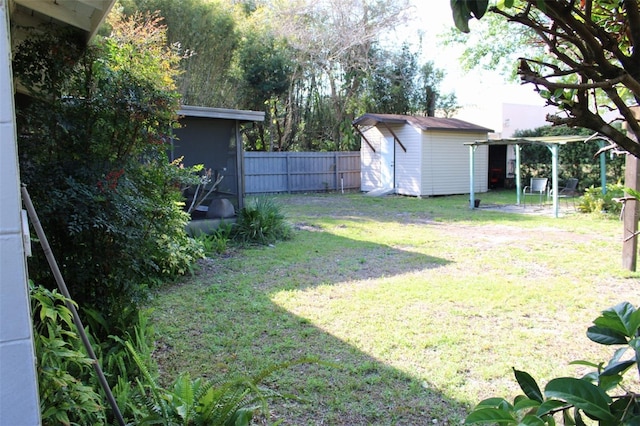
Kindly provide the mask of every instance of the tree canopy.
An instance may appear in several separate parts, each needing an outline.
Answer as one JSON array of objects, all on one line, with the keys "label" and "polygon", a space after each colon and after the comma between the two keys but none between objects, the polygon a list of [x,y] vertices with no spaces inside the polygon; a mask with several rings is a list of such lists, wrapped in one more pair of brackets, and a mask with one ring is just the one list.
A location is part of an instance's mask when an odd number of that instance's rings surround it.
[{"label": "tree canopy", "polygon": [[[523,82],[533,84],[548,104],[559,108],[560,113],[547,118],[554,124],[588,128],[605,136],[613,143],[612,147],[618,147],[640,158],[640,126],[634,116],[633,108],[640,100],[640,50],[636,49],[640,40],[640,12],[637,0],[610,1],[606,0],[556,0],[552,1],[524,0],[506,0],[498,6],[491,6],[488,0],[451,0],[451,6],[456,27],[465,33],[470,31],[469,22],[472,18],[481,19],[487,11],[500,16],[510,22],[522,25],[535,33],[539,42],[545,46],[547,52],[544,58],[520,58],[517,73]],[[605,111],[616,110],[619,114],[619,118],[607,121],[603,118]],[[631,135],[614,125],[616,121],[624,120],[627,124]]]},{"label": "tree canopy", "polygon": [[168,42],[181,46],[186,55],[180,64],[182,73],[176,80],[184,104],[266,111],[265,121],[245,130],[245,149],[270,151],[305,150],[349,150],[359,148],[358,138],[351,126],[352,119],[365,112],[451,115],[457,108],[455,95],[441,93],[440,86],[444,73],[433,63],[422,64],[418,60],[418,53],[403,45],[382,48],[384,36],[409,18],[409,1],[376,0],[322,1],[302,0],[260,0],[239,2],[230,0],[120,0],[123,12],[129,16],[137,11],[158,12],[166,24]]}]

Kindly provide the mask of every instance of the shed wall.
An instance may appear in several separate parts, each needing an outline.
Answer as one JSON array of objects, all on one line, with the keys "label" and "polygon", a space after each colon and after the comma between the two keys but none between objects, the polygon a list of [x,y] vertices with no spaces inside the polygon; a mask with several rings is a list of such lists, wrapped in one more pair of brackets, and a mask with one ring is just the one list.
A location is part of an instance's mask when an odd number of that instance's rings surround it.
[{"label": "shed wall", "polygon": [[409,125],[400,125],[392,127],[392,129],[406,149],[406,153],[398,143],[395,144],[395,153],[396,157],[395,166],[395,180],[396,192],[401,195],[416,196],[421,196],[421,177],[423,172],[421,151],[423,147],[421,130]]},{"label": "shed wall", "polygon": [[[421,184],[423,196],[460,194],[469,193],[470,184],[469,169],[469,147],[463,144],[486,138],[486,134],[481,132],[445,132],[432,131],[423,133],[423,149],[422,154],[423,172]],[[474,188],[475,192],[486,192],[488,188],[488,149],[480,146],[476,151],[475,159]]]},{"label": "shed wall", "polygon": [[385,135],[376,127],[372,127],[364,132],[365,137],[371,144],[375,150],[375,153],[363,139],[361,142],[361,148],[360,152],[361,158],[361,191],[368,192],[381,187],[381,142]]}]

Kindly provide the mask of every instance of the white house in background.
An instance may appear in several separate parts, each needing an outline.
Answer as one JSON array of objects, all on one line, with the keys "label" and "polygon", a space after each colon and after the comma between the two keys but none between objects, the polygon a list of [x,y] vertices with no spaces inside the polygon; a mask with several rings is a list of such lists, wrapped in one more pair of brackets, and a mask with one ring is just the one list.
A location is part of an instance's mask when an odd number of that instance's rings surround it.
[{"label": "white house in background", "polygon": [[513,103],[504,103],[502,106],[502,130],[500,134],[500,138],[508,138],[512,137],[516,131],[529,130],[544,126],[552,124],[546,120],[547,115],[557,113],[557,108],[550,106],[517,104]]},{"label": "white house in background", "polygon": [[[464,144],[486,138],[491,129],[457,119],[385,114],[372,114],[368,113],[354,120],[352,124],[361,136],[361,191],[368,192],[376,190],[393,192],[398,194],[412,196],[426,196],[460,194],[469,193],[470,184],[469,167],[469,147]],[[488,150],[483,147],[476,152],[475,161],[474,187],[476,192],[486,192],[488,188]]]},{"label": "white house in background", "polygon": [[21,205],[14,104],[13,100],[14,86],[11,64],[12,51],[18,42],[30,36],[24,29],[37,26],[42,23],[52,23],[54,27],[76,27],[88,40],[95,34],[116,0],[0,0],[0,92],[3,96],[0,100],[0,185],[0,306],[0,425],[40,426],[40,412],[36,374],[25,256],[28,240],[23,238],[23,222],[21,218]]}]

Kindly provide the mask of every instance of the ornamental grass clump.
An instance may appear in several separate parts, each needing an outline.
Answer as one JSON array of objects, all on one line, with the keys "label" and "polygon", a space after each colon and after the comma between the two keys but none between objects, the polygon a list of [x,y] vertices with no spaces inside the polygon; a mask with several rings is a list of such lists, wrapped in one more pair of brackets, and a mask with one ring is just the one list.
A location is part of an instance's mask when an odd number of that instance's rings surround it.
[{"label": "ornamental grass clump", "polygon": [[280,207],[273,199],[262,198],[257,198],[250,202],[239,212],[233,235],[236,240],[242,243],[249,244],[272,244],[280,240],[286,240],[292,238],[292,227],[286,222],[285,217],[282,213]]}]

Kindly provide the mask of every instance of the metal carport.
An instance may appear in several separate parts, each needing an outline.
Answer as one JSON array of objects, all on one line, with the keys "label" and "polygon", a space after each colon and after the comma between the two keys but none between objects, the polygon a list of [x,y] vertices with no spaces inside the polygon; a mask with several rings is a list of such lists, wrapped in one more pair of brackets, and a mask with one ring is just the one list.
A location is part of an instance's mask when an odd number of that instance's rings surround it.
[{"label": "metal carport", "polygon": [[[558,167],[559,147],[569,143],[599,141],[603,142],[607,139],[597,134],[588,137],[582,136],[557,136],[495,139],[478,140],[474,142],[465,144],[469,146],[470,158],[469,173],[470,171],[470,208],[475,209],[474,174],[475,164],[475,150],[480,146],[503,145],[515,145],[516,149],[516,166],[515,170],[517,198],[517,205],[521,204],[521,194],[522,188],[520,172],[520,150],[522,145],[544,145],[549,149],[552,155],[552,177],[553,209],[554,217],[558,217],[559,212],[558,195]],[[606,167],[604,153],[600,154],[601,176],[601,184],[604,192],[606,189]]]}]

